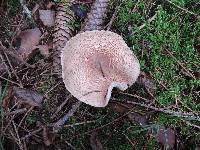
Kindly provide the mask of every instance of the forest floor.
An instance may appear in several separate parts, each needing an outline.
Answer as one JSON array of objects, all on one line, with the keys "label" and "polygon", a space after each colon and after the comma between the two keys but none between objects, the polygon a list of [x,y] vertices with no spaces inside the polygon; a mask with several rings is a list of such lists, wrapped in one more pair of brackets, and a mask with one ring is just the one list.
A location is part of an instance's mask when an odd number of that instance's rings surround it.
[{"label": "forest floor", "polygon": [[[61,118],[70,110],[72,106],[77,100],[67,92],[63,83],[52,72],[52,52],[53,27],[46,27],[39,17],[39,10],[48,9],[54,11],[56,1],[38,0],[28,0],[24,2],[30,11],[31,10],[33,18],[29,18],[25,12],[23,6],[19,1],[13,0],[6,1],[2,0],[0,4],[0,51],[1,49],[0,72],[0,150],[37,149],[90,149],[94,150],[111,149],[117,150],[146,149],[150,150],[159,149],[175,149],[200,150],[200,4],[199,0],[110,0],[107,17],[105,21],[105,28],[121,35],[128,45],[138,58],[141,66],[141,73],[136,83],[126,91],[114,90],[109,104],[104,108],[96,108],[85,104],[81,104],[76,112],[66,121],[65,119],[65,125],[55,131],[55,124],[58,124]],[[41,34],[41,38],[34,54],[30,56],[26,62],[22,61],[23,65],[18,66],[9,57],[5,51],[10,49],[19,47],[27,37],[32,36],[32,43],[38,37],[34,29],[34,34],[23,36],[23,32],[36,27],[40,28]],[[76,15],[76,20],[73,24],[74,30],[73,35],[78,33],[86,15],[90,8],[92,1],[83,0],[80,2],[74,2],[72,9]],[[27,47],[36,46],[29,43]]]}]

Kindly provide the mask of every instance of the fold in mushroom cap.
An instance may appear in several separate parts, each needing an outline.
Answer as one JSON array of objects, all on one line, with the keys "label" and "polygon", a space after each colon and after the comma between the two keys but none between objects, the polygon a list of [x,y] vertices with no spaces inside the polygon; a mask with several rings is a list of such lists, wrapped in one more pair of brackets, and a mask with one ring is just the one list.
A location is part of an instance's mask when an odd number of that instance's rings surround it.
[{"label": "fold in mushroom cap", "polygon": [[122,37],[115,33],[108,31],[99,31],[95,30],[93,31],[88,31],[78,34],[74,37],[69,40],[66,45],[63,49],[61,54],[62,72],[63,80],[68,91],[75,97],[79,100],[93,106],[98,107],[105,107],[108,103],[111,96],[112,89],[115,87],[121,90],[125,90],[135,82],[140,72],[140,68],[138,60],[133,53],[129,48],[124,41]]}]

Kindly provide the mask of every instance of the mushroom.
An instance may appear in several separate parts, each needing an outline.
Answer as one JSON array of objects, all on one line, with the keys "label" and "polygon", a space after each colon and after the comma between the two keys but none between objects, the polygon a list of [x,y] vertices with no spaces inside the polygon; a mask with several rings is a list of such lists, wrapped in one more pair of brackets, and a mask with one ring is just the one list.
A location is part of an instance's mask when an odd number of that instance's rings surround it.
[{"label": "mushroom", "polygon": [[111,96],[112,89],[115,87],[123,91],[125,90],[135,82],[140,72],[139,61],[130,49],[125,42],[122,37],[115,33],[108,31],[102,31],[95,30],[91,31],[88,31],[78,34],[69,40],[64,48],[63,48],[61,56],[62,71],[62,75],[65,86],[70,93],[79,100],[87,104],[97,107],[105,107],[108,103]]}]

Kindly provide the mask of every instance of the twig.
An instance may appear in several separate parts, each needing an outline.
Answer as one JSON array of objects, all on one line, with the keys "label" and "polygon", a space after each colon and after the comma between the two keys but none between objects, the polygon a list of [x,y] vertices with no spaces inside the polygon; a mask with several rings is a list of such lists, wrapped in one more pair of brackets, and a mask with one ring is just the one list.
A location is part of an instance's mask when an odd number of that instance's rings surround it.
[{"label": "twig", "polygon": [[58,82],[58,83],[48,90],[44,95],[44,97],[46,97],[48,93],[55,89],[57,86],[61,84],[61,82]]},{"label": "twig", "polygon": [[18,144],[21,150],[23,150],[23,145],[19,136],[18,129],[17,129],[15,124],[13,120],[12,123],[12,124],[14,128],[15,133],[16,133]]},{"label": "twig", "polygon": [[184,118],[187,120],[189,120],[200,121],[200,116],[196,116],[192,113],[187,113],[179,111],[174,111],[167,109],[163,108],[159,108],[152,106],[151,106],[144,104],[139,103],[131,101],[128,101],[126,102],[132,104],[147,108],[160,112],[172,115],[172,116]]},{"label": "twig", "polygon": [[189,9],[183,8],[175,4],[169,0],[166,0],[166,1],[176,7],[185,12],[195,16],[199,19],[200,17],[199,15],[194,13],[194,12],[187,10]]},{"label": "twig", "polygon": [[154,19],[155,21],[156,16],[157,18],[157,13],[156,11],[155,15],[148,19],[147,22],[138,27],[139,31],[140,30],[146,26],[146,24],[152,22]]},{"label": "twig", "polygon": [[20,87],[20,84],[10,80],[5,78],[1,76],[0,77],[0,78],[9,82],[13,84],[15,84]]},{"label": "twig", "polygon": [[42,130],[43,128],[42,127],[29,133],[23,137],[21,137],[21,140],[24,140],[34,135]]},{"label": "twig", "polygon": [[23,11],[27,16],[30,20],[34,20],[32,18],[32,13],[31,12],[24,3],[24,0],[20,0],[20,3],[23,9]]},{"label": "twig", "polygon": [[27,116],[29,112],[30,113],[33,109],[35,107],[34,106],[30,107],[21,120],[19,124],[17,129],[20,129],[18,128],[22,126],[21,125]]},{"label": "twig", "polygon": [[120,116],[108,123],[94,129],[87,131],[83,133],[78,134],[72,137],[77,137],[84,134],[88,134],[95,131],[99,130],[107,126],[111,125],[116,122],[123,118],[136,109],[134,108],[136,107],[129,109],[128,112],[127,112]]},{"label": "twig", "polygon": [[120,7],[122,3],[117,7],[116,7],[114,12],[110,20],[110,22],[105,26],[107,26],[107,30],[110,30],[115,19],[118,13]]},{"label": "twig", "polygon": [[5,53],[4,49],[3,51],[5,55],[9,65],[11,69],[19,83],[20,87],[23,88],[23,85],[20,79],[17,75],[17,74],[12,65],[9,58],[8,57],[7,53]]},{"label": "twig", "polygon": [[128,136],[126,134],[122,133],[131,145],[133,149],[134,147],[135,149],[135,146]]},{"label": "twig", "polygon": [[73,150],[77,150],[76,149],[72,144],[65,140],[64,142]]},{"label": "twig", "polygon": [[71,94],[69,95],[68,95],[64,102],[59,106],[55,112],[51,117],[51,119],[55,118],[56,116],[59,112],[60,110],[61,112],[61,110],[68,101],[72,96]]},{"label": "twig", "polygon": [[94,121],[88,121],[77,123],[66,125],[64,126],[65,128],[70,127],[78,126],[79,125],[88,124],[96,122],[96,120],[92,120]]},{"label": "twig", "polygon": [[151,101],[143,97],[139,96],[135,94],[126,93],[120,92],[119,93],[121,94],[133,97],[139,99],[140,99],[146,102],[150,102]]},{"label": "twig", "polygon": [[28,110],[26,109],[28,108],[24,108],[20,109],[17,109],[17,110],[6,113],[5,116],[14,115],[23,113]]},{"label": "twig", "polygon": [[194,75],[187,70],[177,59],[170,51],[166,50],[169,55],[174,59],[175,59],[178,64],[188,73],[188,76],[189,74],[191,78],[196,79]]},{"label": "twig", "polygon": [[80,101],[79,101],[75,103],[66,115],[65,115],[61,118],[55,123],[54,122],[53,128],[55,132],[58,132],[70,117],[73,116],[73,115],[77,110],[78,109],[82,102]]},{"label": "twig", "polygon": [[194,127],[198,129],[200,129],[200,126],[193,124],[188,121],[186,121],[184,120],[185,123],[190,126]]}]

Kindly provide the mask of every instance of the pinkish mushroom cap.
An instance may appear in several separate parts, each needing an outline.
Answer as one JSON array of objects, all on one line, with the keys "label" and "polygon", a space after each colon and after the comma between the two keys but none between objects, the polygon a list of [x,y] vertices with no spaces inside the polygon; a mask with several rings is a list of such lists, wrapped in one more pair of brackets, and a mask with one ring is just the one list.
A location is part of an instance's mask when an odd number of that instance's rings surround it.
[{"label": "pinkish mushroom cap", "polygon": [[135,82],[139,74],[140,70],[138,59],[136,57],[124,41],[122,37],[115,33],[108,31],[99,31],[96,30],[92,31],[88,31],[78,34],[67,42],[66,46],[63,49],[61,56],[62,70],[62,74],[63,80],[68,91],[75,97],[79,100],[87,104],[97,107],[105,107],[108,103],[111,96],[112,89],[115,87],[123,91],[125,90]]}]

